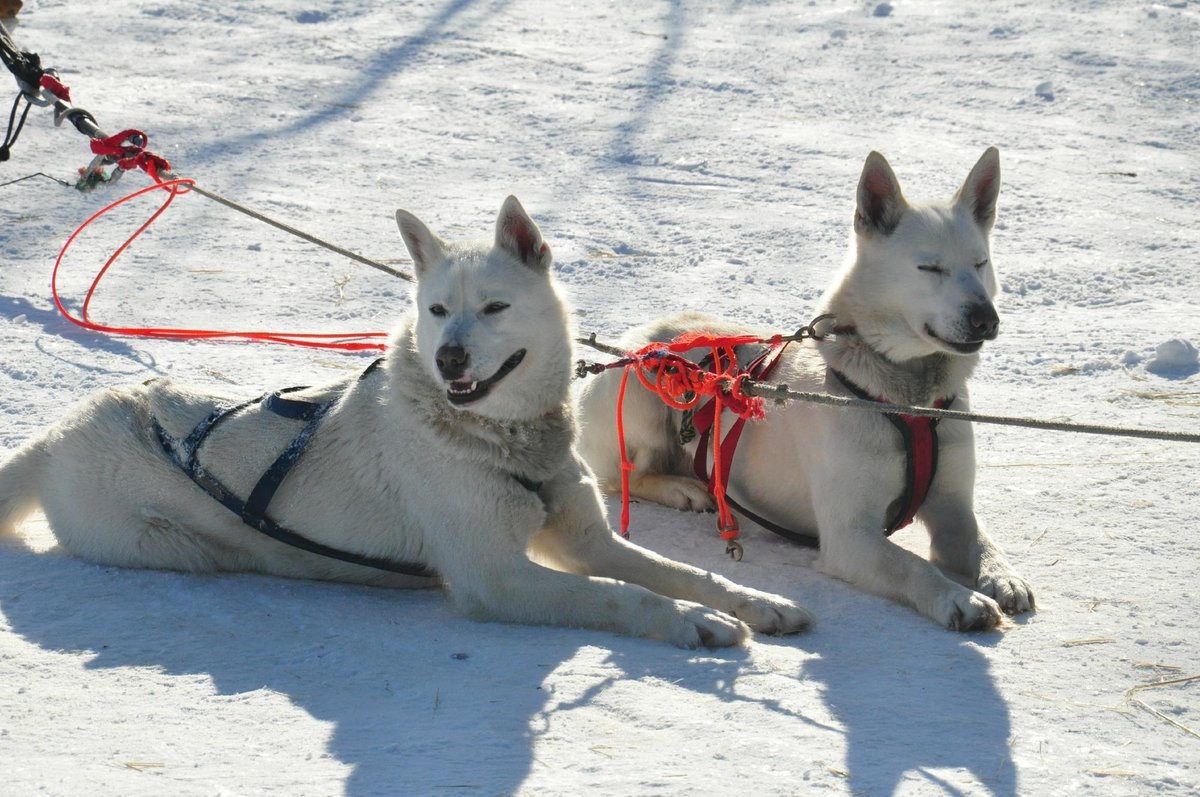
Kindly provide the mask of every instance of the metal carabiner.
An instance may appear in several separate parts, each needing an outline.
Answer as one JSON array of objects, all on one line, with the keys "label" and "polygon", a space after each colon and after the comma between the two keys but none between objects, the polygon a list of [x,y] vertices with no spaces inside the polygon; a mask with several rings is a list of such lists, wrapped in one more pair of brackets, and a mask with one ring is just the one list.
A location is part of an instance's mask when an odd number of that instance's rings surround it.
[{"label": "metal carabiner", "polygon": [[117,167],[108,172],[104,171],[104,167],[113,163],[111,156],[101,155],[96,155],[88,165],[80,169],[80,176],[74,186],[82,192],[87,192],[102,184],[110,184],[116,182],[125,171]]}]

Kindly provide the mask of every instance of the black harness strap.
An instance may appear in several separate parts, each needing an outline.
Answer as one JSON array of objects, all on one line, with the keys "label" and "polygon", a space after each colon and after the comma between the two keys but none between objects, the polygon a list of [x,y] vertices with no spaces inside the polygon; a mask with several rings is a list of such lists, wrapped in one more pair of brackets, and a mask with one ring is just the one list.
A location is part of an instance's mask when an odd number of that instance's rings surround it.
[{"label": "black harness strap", "polygon": [[184,470],[197,467],[195,456],[200,446],[212,429],[227,417],[262,400],[262,396],[231,406],[219,406],[208,416],[200,422],[180,445],[181,450],[187,452],[187,465]]},{"label": "black harness strap", "polygon": [[[299,420],[308,420],[307,424],[266,471],[256,484],[246,502],[246,511],[256,515],[265,516],[268,507],[275,493],[302,454],[321,421],[332,406],[332,401],[319,404],[308,404]],[[296,409],[296,405],[302,403],[286,399],[289,412]],[[278,406],[272,406],[269,402],[264,402],[264,408],[276,413]],[[297,416],[289,414],[283,417],[293,418]]]},{"label": "black harness strap", "polygon": [[761,527],[789,541],[804,547],[815,549],[819,548],[819,537],[812,534],[787,528],[771,521],[744,506],[726,493],[725,501],[744,517]]},{"label": "black harness strap", "polygon": [[[436,578],[438,573],[422,564],[363,555],[337,549],[309,539],[274,522],[267,515],[267,509],[276,491],[304,452],[321,421],[333,406],[335,399],[319,403],[287,398],[281,394],[306,389],[295,387],[273,392],[235,405],[218,408],[200,422],[183,441],[174,440],[155,419],[153,426],[164,452],[190,479],[249,526],[282,543],[319,555],[345,562],[400,574],[425,578]],[[245,502],[240,499],[200,465],[197,458],[199,449],[213,430],[228,417],[255,404],[281,417],[306,421],[306,425],[262,476]],[[382,360],[376,360],[358,379],[364,378],[375,370]]]}]

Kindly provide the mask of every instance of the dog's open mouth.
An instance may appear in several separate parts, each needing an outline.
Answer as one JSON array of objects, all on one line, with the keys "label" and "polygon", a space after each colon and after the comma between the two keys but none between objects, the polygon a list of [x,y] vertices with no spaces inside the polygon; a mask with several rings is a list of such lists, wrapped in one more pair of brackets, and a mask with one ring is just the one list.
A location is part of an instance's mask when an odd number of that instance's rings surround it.
[{"label": "dog's open mouth", "polygon": [[481,381],[456,381],[449,383],[446,393],[447,397],[451,404],[458,406],[469,404],[480,400],[486,396],[494,386],[515,369],[523,360],[526,354],[526,349],[520,349],[511,355],[491,377]]},{"label": "dog's open mouth", "polygon": [[925,327],[925,331],[929,336],[945,346],[960,354],[972,354],[978,352],[982,347],[985,341],[982,339],[974,341],[960,342],[951,341],[941,337],[935,333],[928,323]]}]

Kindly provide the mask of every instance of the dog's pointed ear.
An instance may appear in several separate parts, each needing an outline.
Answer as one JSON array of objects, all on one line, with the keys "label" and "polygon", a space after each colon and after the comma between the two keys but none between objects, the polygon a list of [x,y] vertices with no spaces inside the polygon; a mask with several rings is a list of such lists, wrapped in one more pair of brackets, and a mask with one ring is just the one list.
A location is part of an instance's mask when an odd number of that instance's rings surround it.
[{"label": "dog's pointed ear", "polygon": [[552,255],[537,226],[527,214],[515,196],[510,195],[505,201],[497,218],[496,227],[495,246],[508,252],[529,267],[541,270],[548,270],[552,261]]},{"label": "dog's pointed ear", "polygon": [[447,257],[444,242],[431,232],[425,224],[413,214],[400,208],[396,213],[396,220],[405,244],[414,263],[417,278],[424,275],[429,268],[443,262]]},{"label": "dog's pointed ear", "polygon": [[887,236],[894,230],[908,204],[902,194],[899,183],[892,169],[884,157],[873,150],[867,157],[859,182],[854,226],[857,233],[862,234],[877,232]]},{"label": "dog's pointed ear", "polygon": [[1000,172],[999,153],[996,147],[989,147],[973,168],[955,197],[955,203],[966,206],[979,226],[989,232],[995,222],[997,202],[1000,184]]}]

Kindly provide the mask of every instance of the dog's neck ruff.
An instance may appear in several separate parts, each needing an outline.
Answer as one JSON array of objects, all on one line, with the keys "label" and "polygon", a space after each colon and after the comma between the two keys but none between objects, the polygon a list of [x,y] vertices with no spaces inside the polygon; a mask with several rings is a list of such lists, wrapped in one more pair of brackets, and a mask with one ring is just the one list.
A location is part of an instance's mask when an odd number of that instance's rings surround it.
[{"label": "dog's neck ruff", "polygon": [[855,324],[837,319],[832,327],[817,339],[818,350],[829,368],[848,377],[872,396],[881,396],[892,403],[916,406],[930,406],[936,401],[955,394],[973,371],[979,355],[954,355],[937,353],[901,362],[893,361],[877,350],[861,335]]},{"label": "dog's neck ruff", "polygon": [[[326,546],[279,525],[267,516],[270,502],[288,474],[301,457],[320,423],[336,402],[336,398],[319,403],[289,398],[285,394],[306,389],[300,386],[276,391],[236,405],[219,407],[199,423],[185,439],[176,441],[154,418],[153,428],[166,455],[196,484],[221,504],[240,517],[246,525],[282,543],[319,555],[353,564],[410,576],[434,579],[438,574],[423,564],[362,555]],[[256,405],[267,412],[286,418],[307,423],[258,481],[246,500],[240,499],[201,465],[198,459],[199,450],[211,432],[229,416]],[[373,373],[383,360],[377,360],[358,378],[359,382]]]}]

